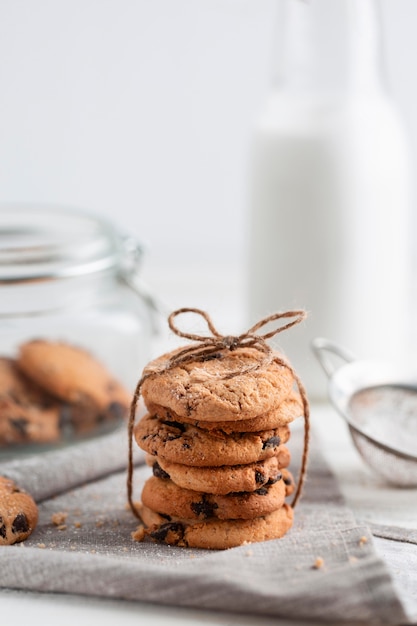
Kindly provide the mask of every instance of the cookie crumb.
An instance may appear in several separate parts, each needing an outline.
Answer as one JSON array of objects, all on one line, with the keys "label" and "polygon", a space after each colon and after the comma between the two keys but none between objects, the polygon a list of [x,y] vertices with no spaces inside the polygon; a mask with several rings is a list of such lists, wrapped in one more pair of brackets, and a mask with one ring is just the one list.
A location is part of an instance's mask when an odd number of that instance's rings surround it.
[{"label": "cookie crumb", "polygon": [[362,536],[359,541],[359,546],[362,546],[368,542],[368,538],[366,536]]},{"label": "cookie crumb", "polygon": [[104,521],[102,520],[97,520],[95,524],[96,529],[97,528],[101,528],[104,524]]},{"label": "cookie crumb", "polygon": [[59,524],[61,525],[57,525],[57,530],[61,531],[65,531],[67,529],[67,525],[65,524]]},{"label": "cookie crumb", "polygon": [[314,563],[313,568],[314,569],[320,569],[324,567],[324,559],[321,557],[317,557]]},{"label": "cookie crumb", "polygon": [[145,530],[144,526],[137,526],[139,527],[135,530],[137,531],[132,532],[131,537],[132,535],[133,540],[140,542],[144,540],[145,536]]},{"label": "cookie crumb", "polygon": [[44,543],[37,543],[37,547],[43,549],[45,549],[46,548],[46,544]]},{"label": "cookie crumb", "polygon": [[51,521],[55,526],[59,526],[64,525],[68,515],[68,513],[64,512],[57,512],[51,515]]},{"label": "cookie crumb", "polygon": [[253,554],[253,550],[248,550],[245,552],[245,556],[252,556]]},{"label": "cookie crumb", "polygon": [[76,528],[80,528],[82,527],[82,523],[80,521],[76,521],[75,523],[74,521],[74,527]]}]

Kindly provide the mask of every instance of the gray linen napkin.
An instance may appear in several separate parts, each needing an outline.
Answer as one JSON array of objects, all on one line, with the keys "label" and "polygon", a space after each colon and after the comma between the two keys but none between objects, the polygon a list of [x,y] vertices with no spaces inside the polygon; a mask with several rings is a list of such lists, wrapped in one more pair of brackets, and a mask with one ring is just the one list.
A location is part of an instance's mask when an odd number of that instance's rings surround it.
[{"label": "gray linen napkin", "polygon": [[[63,448],[35,455],[20,456],[11,461],[0,462],[0,474],[12,479],[21,487],[29,492],[37,502],[57,495],[73,488],[126,468],[127,460],[127,438],[126,427],[121,427],[112,433]],[[134,463],[143,462],[145,454],[136,446],[134,452]]]},{"label": "gray linen napkin", "polygon": [[[120,433],[47,455],[0,466],[0,472],[14,478],[40,501],[40,517],[38,527],[26,543],[1,548],[0,587],[91,595],[147,601],[167,605],[187,606],[276,616],[284,618],[326,622],[354,621],[390,624],[406,623],[407,619],[385,566],[374,550],[371,534],[367,526],[358,524],[343,502],[336,482],[320,454],[317,444],[313,442],[305,494],[296,510],[294,528],[282,539],[243,546],[225,551],[207,551],[133,542],[130,535],[138,523],[126,506],[126,471],[126,443]],[[294,471],[300,457],[302,431],[294,428],[291,443]],[[150,470],[144,464],[135,471],[135,489],[137,498]],[[53,513],[64,513],[65,521],[59,527],[52,523]],[[322,566],[314,567],[318,557]]]}]

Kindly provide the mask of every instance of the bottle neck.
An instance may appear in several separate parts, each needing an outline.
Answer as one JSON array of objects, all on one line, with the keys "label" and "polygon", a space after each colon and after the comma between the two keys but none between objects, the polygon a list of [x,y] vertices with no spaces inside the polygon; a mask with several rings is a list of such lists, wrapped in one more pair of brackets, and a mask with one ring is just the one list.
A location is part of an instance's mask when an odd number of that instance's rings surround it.
[{"label": "bottle neck", "polygon": [[346,95],[350,94],[373,95],[385,91],[385,83],[382,62],[380,15],[378,0],[281,0],[278,6],[278,33],[275,41],[273,81],[274,88],[304,95]]}]

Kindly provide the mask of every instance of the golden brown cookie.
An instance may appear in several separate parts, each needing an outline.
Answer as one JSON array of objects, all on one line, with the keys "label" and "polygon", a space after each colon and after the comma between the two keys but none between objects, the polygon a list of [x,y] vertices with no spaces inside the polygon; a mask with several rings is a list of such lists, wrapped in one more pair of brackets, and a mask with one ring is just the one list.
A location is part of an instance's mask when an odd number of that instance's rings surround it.
[{"label": "golden brown cookie", "polygon": [[13,481],[4,477],[0,477],[0,545],[10,545],[24,540],[29,536],[36,526],[38,518],[38,510],[34,501],[30,495],[20,490]]},{"label": "golden brown cookie", "polygon": [[267,413],[250,419],[242,419],[230,421],[218,421],[196,420],[185,416],[180,417],[170,410],[160,405],[149,403],[148,410],[151,415],[155,415],[162,419],[185,422],[200,428],[207,430],[218,430],[228,434],[239,432],[257,432],[276,428],[287,424],[299,417],[303,415],[303,405],[299,393],[291,390],[289,396],[283,400],[280,404]]},{"label": "golden brown cookie", "polygon": [[182,422],[166,420],[161,420],[157,417],[147,414],[139,421],[134,430],[135,439],[139,446],[147,452],[158,457],[177,463],[202,467],[208,466],[235,465],[254,462],[273,456],[280,445],[288,441],[290,434],[289,427],[285,425],[277,428],[256,433],[233,433],[229,434],[219,431],[207,431]]},{"label": "golden brown cookie", "polygon": [[186,489],[208,493],[225,495],[234,492],[251,492],[266,484],[280,480],[282,475],[281,469],[288,466],[290,461],[290,453],[287,446],[281,445],[275,455],[263,461],[243,465],[212,467],[196,467],[175,463],[148,455],[146,459],[148,464],[152,466],[154,476],[162,478],[170,478],[175,484]]},{"label": "golden brown cookie", "polygon": [[146,405],[154,404],[161,405],[172,411],[179,417],[187,417],[200,421],[229,421],[252,418],[270,411],[287,397],[294,383],[292,374],[288,368],[273,362],[259,369],[227,378],[228,374],[255,366],[263,356],[254,348],[239,348],[233,351],[227,350],[221,351],[207,360],[187,363],[165,370],[170,359],[177,354],[178,350],[162,356],[151,362],[144,370],[144,376],[149,375],[142,384],[142,394]]},{"label": "golden brown cookie", "polygon": [[184,547],[210,549],[226,549],[249,543],[281,538],[291,528],[293,521],[293,509],[285,504],[281,508],[268,514],[249,520],[218,520],[196,521],[179,518],[173,518],[169,521],[147,507],[142,505],[140,512],[143,521],[147,528],[144,533],[142,527],[132,537],[141,540],[146,536],[155,541]]},{"label": "golden brown cookie", "polygon": [[83,419],[88,422],[92,419],[99,421],[126,416],[130,404],[131,396],[117,380],[110,374],[106,368],[89,353],[82,349],[63,342],[55,342],[44,340],[33,340],[20,346],[18,361],[19,368],[42,388],[63,401],[80,408],[79,419],[74,417],[77,426],[82,426]]},{"label": "golden brown cookie", "polygon": [[206,520],[210,518],[227,519],[252,519],[269,513],[281,507],[286,496],[286,486],[282,479],[270,485],[265,485],[252,492],[243,492],[224,495],[216,495],[192,491],[178,486],[170,480],[163,479],[152,476],[145,483],[142,493],[142,503],[168,520],[172,517]]},{"label": "golden brown cookie", "polygon": [[60,437],[60,420],[61,412],[59,404],[53,397],[39,387],[20,372],[15,361],[9,358],[0,358],[0,446],[28,443],[49,443],[57,441]]}]

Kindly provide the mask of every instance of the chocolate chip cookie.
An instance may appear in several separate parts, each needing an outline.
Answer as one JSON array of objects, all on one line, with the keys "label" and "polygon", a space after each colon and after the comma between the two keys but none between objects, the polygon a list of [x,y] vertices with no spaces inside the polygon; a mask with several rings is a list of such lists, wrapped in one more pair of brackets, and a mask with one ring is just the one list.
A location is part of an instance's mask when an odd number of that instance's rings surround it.
[{"label": "chocolate chip cookie", "polygon": [[[169,369],[164,369],[178,350],[162,356],[151,362],[144,370],[145,379],[142,386],[142,394],[146,405],[154,404],[161,405],[172,411],[179,417],[191,418],[198,421],[230,421],[254,418],[270,411],[288,396],[294,383],[293,376],[289,369],[274,362],[253,371],[246,370],[259,364],[260,356],[259,352],[252,348],[240,348],[235,350],[221,351],[217,354],[210,356],[209,360],[189,362]],[[243,372],[228,379],[228,374],[241,371]]]},{"label": "chocolate chip cookie", "polygon": [[0,446],[28,443],[49,443],[57,441],[60,436],[60,421],[61,413],[59,403],[49,394],[27,378],[18,368],[15,360],[10,358],[0,358]]},{"label": "chocolate chip cookie", "polygon": [[183,422],[160,419],[147,413],[137,424],[134,431],[136,441],[141,448],[151,454],[173,462],[202,467],[226,465],[235,465],[254,462],[274,456],[279,446],[288,441],[290,434],[289,427],[285,425],[274,429],[253,433],[233,433],[227,434],[221,431],[207,431]]},{"label": "chocolate chip cookie", "polygon": [[127,414],[131,399],[130,395],[124,388],[109,372],[104,366],[85,350],[63,342],[56,342],[38,339],[28,342],[20,346],[17,362],[20,369],[43,389],[55,397],[71,405],[74,409],[73,417],[76,427],[82,427],[83,421],[88,424],[92,421],[103,421],[110,419],[119,418]]},{"label": "chocolate chip cookie", "polygon": [[36,526],[38,518],[38,510],[34,501],[30,495],[24,492],[11,480],[4,477],[0,477],[0,545],[10,545],[24,540],[29,536]]},{"label": "chocolate chip cookie", "polygon": [[142,504],[140,514],[147,528],[143,531],[143,527],[139,528],[137,533],[132,535],[134,539],[141,540],[146,536],[155,541],[185,547],[211,549],[226,549],[249,543],[281,538],[291,528],[293,521],[293,509],[285,504],[278,509],[268,514],[249,520],[240,519],[196,521],[173,517],[170,521]]},{"label": "chocolate chip cookie", "polygon": [[299,393],[291,390],[290,394],[276,407],[269,412],[250,419],[242,419],[230,421],[220,421],[196,420],[185,416],[180,417],[170,410],[163,406],[148,402],[148,410],[150,414],[155,415],[164,420],[177,421],[185,422],[205,430],[218,430],[228,434],[239,432],[257,432],[276,428],[288,424],[303,414],[303,405]]},{"label": "chocolate chip cookie", "polygon": [[230,466],[226,465],[218,467],[200,467],[188,466],[147,455],[146,462],[151,465],[155,476],[162,478],[169,478],[176,484],[186,489],[208,493],[225,495],[234,492],[245,492],[254,491],[267,484],[280,480],[282,474],[281,470],[289,465],[290,455],[288,448],[282,444],[275,455],[263,461],[247,464]]},{"label": "chocolate chip cookie", "polygon": [[180,487],[170,480],[159,478],[152,476],[145,483],[142,493],[142,503],[149,508],[167,519],[174,517],[205,520],[210,518],[227,519],[252,519],[269,513],[281,507],[286,496],[286,486],[283,480],[262,486],[252,492],[242,492],[225,495],[209,494],[201,492],[197,492]]}]

